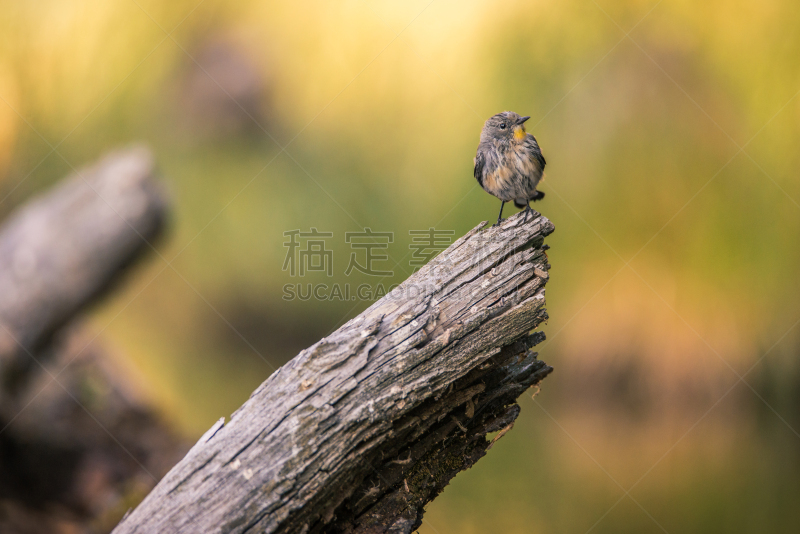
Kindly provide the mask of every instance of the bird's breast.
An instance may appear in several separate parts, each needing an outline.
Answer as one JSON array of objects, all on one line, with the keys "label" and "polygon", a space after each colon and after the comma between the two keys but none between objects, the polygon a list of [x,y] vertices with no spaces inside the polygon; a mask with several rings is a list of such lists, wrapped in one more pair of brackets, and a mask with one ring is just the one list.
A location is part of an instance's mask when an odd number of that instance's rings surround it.
[{"label": "bird's breast", "polygon": [[508,165],[500,165],[485,174],[483,186],[487,191],[502,200],[508,201],[512,200],[515,196],[514,170]]}]

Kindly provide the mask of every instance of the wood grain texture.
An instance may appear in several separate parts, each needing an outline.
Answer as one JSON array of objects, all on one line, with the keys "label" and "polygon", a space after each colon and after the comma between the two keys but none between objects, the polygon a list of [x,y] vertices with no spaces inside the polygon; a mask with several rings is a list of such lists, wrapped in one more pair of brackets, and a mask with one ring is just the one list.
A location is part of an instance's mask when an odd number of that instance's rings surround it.
[{"label": "wood grain texture", "polygon": [[109,154],[94,166],[82,170],[50,190],[26,203],[9,217],[0,230],[0,364],[0,392],[23,383],[26,374],[36,366],[30,355],[38,352],[50,339],[53,333],[106,290],[122,270],[149,248],[149,243],[162,229],[166,211],[165,195],[155,180],[153,159],[148,149],[138,147]]},{"label": "wood grain texture", "polygon": [[320,533],[409,533],[420,525],[424,505],[434,498],[456,473],[473,465],[495,443],[485,437],[492,432],[506,433],[519,413],[518,396],[553,370],[528,349],[545,338],[541,332],[529,333],[546,319],[544,288],[549,276],[544,238],[555,229],[550,221],[535,212],[532,218],[517,214],[498,227],[477,226],[389,294],[328,337],[305,350],[269,377],[225,425],[221,419],[158,484],[148,497],[115,528],[114,533]]}]

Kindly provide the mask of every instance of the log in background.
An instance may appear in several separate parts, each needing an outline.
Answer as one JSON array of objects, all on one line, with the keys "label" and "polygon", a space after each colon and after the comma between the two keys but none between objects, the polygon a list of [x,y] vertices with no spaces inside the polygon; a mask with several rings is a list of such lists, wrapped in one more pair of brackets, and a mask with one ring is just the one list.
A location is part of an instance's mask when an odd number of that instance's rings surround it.
[{"label": "log in background", "polygon": [[88,328],[80,324],[81,312],[121,281],[138,259],[151,250],[149,245],[162,231],[168,212],[168,198],[156,176],[152,154],[142,146],[109,153],[97,163],[81,170],[12,211],[0,229],[0,531],[4,534],[92,534],[110,531],[129,507],[140,500],[188,448],[129,385],[127,374],[109,359],[109,348]]},{"label": "log in background", "polygon": [[0,232],[0,367],[0,398],[10,390],[25,384],[26,375],[38,367],[36,354],[48,345],[53,334],[119,279],[121,272],[150,248],[150,241],[156,238],[163,227],[167,209],[165,195],[154,177],[154,163],[151,153],[141,146],[108,155],[95,165],[78,171],[51,190],[33,199],[11,214]]},{"label": "log in background", "polygon": [[[529,332],[546,319],[544,288],[549,276],[544,238],[555,229],[550,221],[535,212],[532,218],[520,213],[493,228],[476,227],[389,294],[333,334],[305,350],[268,378],[229,420],[216,423],[134,511],[113,530],[117,534],[161,532],[370,533],[410,533],[421,524],[424,505],[434,498],[456,473],[472,466],[513,423],[519,412],[517,397],[552,371],[529,350],[545,336]],[[498,432],[490,441],[486,434]]]}]

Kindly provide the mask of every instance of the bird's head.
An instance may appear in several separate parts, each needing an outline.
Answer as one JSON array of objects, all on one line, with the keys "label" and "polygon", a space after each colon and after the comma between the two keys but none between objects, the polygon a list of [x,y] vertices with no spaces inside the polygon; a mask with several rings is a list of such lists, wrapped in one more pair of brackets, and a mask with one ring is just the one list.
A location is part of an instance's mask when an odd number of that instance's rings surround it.
[{"label": "bird's head", "polygon": [[525,138],[526,134],[524,123],[531,117],[527,116],[521,116],[514,112],[506,111],[493,116],[486,121],[481,134],[481,141],[497,140],[509,142],[512,140],[520,141]]}]

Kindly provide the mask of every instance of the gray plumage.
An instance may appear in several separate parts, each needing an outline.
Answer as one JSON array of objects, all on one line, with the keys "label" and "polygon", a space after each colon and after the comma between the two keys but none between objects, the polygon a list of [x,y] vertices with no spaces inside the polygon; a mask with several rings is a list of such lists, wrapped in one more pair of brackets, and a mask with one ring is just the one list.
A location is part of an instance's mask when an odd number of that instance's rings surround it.
[{"label": "gray plumage", "polygon": [[537,190],[546,163],[535,137],[525,131],[524,123],[530,117],[522,117],[516,113],[507,111],[496,115],[487,120],[483,128],[474,163],[474,176],[483,189],[502,201],[498,225],[501,221],[503,207],[505,202],[513,201],[518,208],[525,208],[530,211],[529,201],[544,198],[544,193]]}]

